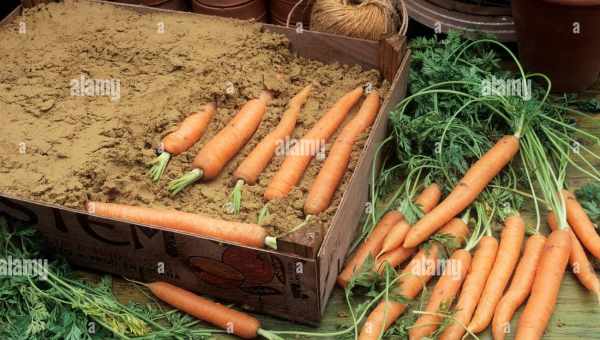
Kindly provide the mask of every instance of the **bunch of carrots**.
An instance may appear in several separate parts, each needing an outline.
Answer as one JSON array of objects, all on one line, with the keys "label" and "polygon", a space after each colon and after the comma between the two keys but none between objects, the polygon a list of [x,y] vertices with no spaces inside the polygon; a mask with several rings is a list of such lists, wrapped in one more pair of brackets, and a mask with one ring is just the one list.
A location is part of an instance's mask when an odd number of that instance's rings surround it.
[{"label": "bunch of carrots", "polygon": [[[303,228],[307,223],[300,224],[287,233],[271,237],[259,223],[247,223],[226,221],[174,210],[131,206],[100,202],[87,202],[87,212],[103,217],[126,220],[133,222],[260,248],[267,246],[277,250],[277,239]],[[258,129],[272,99],[269,91],[264,91],[258,98],[248,101],[222,130],[204,144],[192,162],[192,170],[169,184],[168,188],[174,196],[198,180],[211,180],[220,175],[225,167],[247,143]],[[336,132],[362,98],[365,91],[359,86],[341,97],[287,154],[281,166],[270,181],[264,195],[266,208],[269,200],[284,198],[299,183],[315,154],[314,144],[321,148]],[[341,183],[351,158],[352,148],[360,134],[367,130],[374,122],[380,107],[380,95],[374,90],[368,93],[357,112],[341,130],[307,196],[305,204],[306,222],[313,216],[325,211],[331,204],[334,194]],[[254,185],[272,159],[279,144],[292,135],[301,112],[313,89],[313,85],[308,85],[289,101],[288,106],[276,128],[261,140],[233,172],[236,184],[231,195],[233,213],[239,213],[241,206],[241,190],[244,185]],[[159,148],[160,154],[151,163],[150,176],[155,183],[160,180],[171,158],[188,150],[201,139],[217,109],[213,102],[204,106],[202,110],[187,117],[175,130],[164,137]]]}]

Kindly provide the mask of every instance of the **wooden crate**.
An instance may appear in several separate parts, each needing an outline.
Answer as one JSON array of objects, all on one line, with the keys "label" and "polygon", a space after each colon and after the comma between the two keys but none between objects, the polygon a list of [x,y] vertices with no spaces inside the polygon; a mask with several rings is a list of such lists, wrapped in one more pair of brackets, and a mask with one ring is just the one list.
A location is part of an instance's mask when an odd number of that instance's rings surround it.
[{"label": "wooden crate", "polygon": [[[316,230],[299,232],[280,241],[280,251],[251,248],[165,229],[92,216],[83,211],[26,200],[0,193],[0,216],[4,216],[12,226],[36,225],[47,239],[50,249],[65,256],[71,264],[143,281],[164,280],[193,291],[236,303],[251,310],[303,323],[315,325],[320,321],[349,247],[359,226],[359,221],[368,198],[369,177],[376,146],[385,137],[387,130],[387,114],[406,93],[409,54],[404,37],[396,37],[380,42],[368,41],[309,31],[298,32],[284,27],[264,24],[264,30],[279,33],[288,37],[291,50],[301,56],[329,63],[357,64],[366,69],[378,69],[384,78],[391,82],[391,88],[382,106],[330,227],[325,231]],[[197,16],[199,14],[175,12],[140,6],[95,1],[112,6],[119,6],[143,13],[169,12],[175,15]],[[18,8],[0,24],[17,19],[22,9]]]}]

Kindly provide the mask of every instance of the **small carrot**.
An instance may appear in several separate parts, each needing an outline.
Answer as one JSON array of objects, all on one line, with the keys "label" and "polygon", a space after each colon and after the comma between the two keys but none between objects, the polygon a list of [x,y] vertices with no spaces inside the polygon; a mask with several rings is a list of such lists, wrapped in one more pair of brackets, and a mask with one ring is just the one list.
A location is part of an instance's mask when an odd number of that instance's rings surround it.
[{"label": "small carrot", "polygon": [[439,337],[440,340],[457,340],[461,339],[466,331],[464,326],[468,325],[482,293],[497,254],[498,242],[493,236],[483,236],[479,242],[477,249],[474,253],[472,263],[461,291],[459,298],[455,307],[456,312],[451,323],[447,326]]},{"label": "small carrot", "polygon": [[240,164],[234,172],[233,175],[236,180],[236,184],[231,195],[234,213],[238,215],[241,204],[241,189],[244,184],[254,185],[262,172],[270,162],[280,142],[291,135],[296,125],[297,117],[299,116],[301,109],[308,99],[312,90],[312,85],[309,85],[304,88],[289,101],[287,110],[283,114],[278,126],[262,140]]},{"label": "small carrot", "polygon": [[[410,228],[409,224],[405,219],[396,225],[389,233],[386,237],[383,244],[381,252],[382,254],[402,246],[404,239]],[[421,209],[423,213],[428,213],[438,204],[442,196],[442,192],[439,186],[435,182],[426,188],[416,199],[415,202]]]},{"label": "small carrot", "polygon": [[345,288],[350,280],[355,270],[359,268],[367,258],[370,255],[374,257],[379,253],[383,240],[391,228],[404,217],[398,211],[392,210],[384,215],[367,238],[359,247],[351,258],[346,263],[344,268],[337,278],[337,282],[341,287]]},{"label": "small carrot", "polygon": [[[409,263],[401,273],[400,285],[392,291],[394,294],[411,299],[417,296],[432,277],[435,272],[435,267],[443,248],[441,244],[434,241],[431,246],[426,249],[421,249]],[[390,300],[388,301],[381,301],[368,317],[361,330],[359,340],[374,340],[379,338],[400,316],[405,310],[408,305]],[[456,218],[448,222],[446,226],[439,230],[438,234],[451,235],[462,244],[469,233],[469,229],[463,220]]]},{"label": "small carrot", "polygon": [[268,102],[271,100],[271,94],[266,91],[261,94],[260,98],[248,101],[228,124],[202,148],[196,156],[192,164],[193,170],[179,178],[169,183],[169,191],[174,195],[193,183],[200,179],[210,180],[216,177],[230,160],[236,155],[252,136],[260,124],[266,111]]},{"label": "small carrot", "polygon": [[377,258],[375,266],[379,274],[383,274],[384,272],[386,262],[393,268],[395,268],[405,261],[416,252],[416,248],[405,248],[401,246],[388,252]]},{"label": "small carrot", "polygon": [[289,152],[285,158],[280,168],[271,180],[264,194],[265,199],[269,200],[286,197],[292,189],[302,178],[305,170],[315,155],[315,151],[323,147],[323,142],[327,141],[337,129],[363,94],[363,90],[359,87],[348,93],[338,100],[329,110]]},{"label": "small carrot", "polygon": [[436,284],[433,289],[425,310],[426,314],[422,314],[411,328],[409,334],[409,339],[416,340],[431,336],[439,326],[443,319],[441,315],[436,314],[443,305],[450,306],[457,294],[464,280],[471,263],[472,258],[468,250],[461,249],[454,252],[446,266],[442,275]]},{"label": "small carrot", "polygon": [[258,225],[245,223],[225,221],[195,214],[172,210],[134,206],[110,203],[94,202],[91,201],[86,203],[86,209],[90,214],[102,217],[127,221],[152,226],[163,227],[196,235],[214,238],[218,240],[228,241],[244,245],[262,248],[266,245],[273,247],[272,243],[277,241],[268,235],[264,228]]},{"label": "small carrot", "polygon": [[406,236],[404,243],[404,247],[409,248],[417,246],[428,238],[447,222],[469,206],[478,196],[495,176],[509,163],[519,150],[519,137],[515,135],[503,137],[471,167],[449,195],[435,208],[416,223],[410,230]]},{"label": "small carrot", "polygon": [[538,264],[530,296],[524,310],[519,319],[515,339],[541,339],[555,307],[562,280],[563,279],[571,250],[572,241],[569,230],[565,229],[561,229],[552,232],[548,237]]},{"label": "small carrot", "polygon": [[515,312],[524,302],[530,294],[536,271],[536,269],[546,242],[546,238],[540,234],[536,234],[529,237],[526,243],[523,255],[516,269],[510,286],[496,307],[492,323],[492,332],[494,340],[503,340],[510,329],[510,322]]},{"label": "small carrot", "polygon": [[520,215],[516,214],[507,218],[501,234],[501,238],[498,252],[499,256],[497,256],[480,298],[479,303],[471,321],[468,326],[469,330],[474,333],[478,333],[484,330],[488,326],[492,319],[494,311],[499,300],[500,300],[518,262],[521,249],[525,234],[525,224]]},{"label": "small carrot", "polygon": [[319,214],[329,207],[333,196],[341,181],[350,161],[353,145],[360,134],[373,124],[379,110],[380,104],[380,97],[377,91],[373,90],[366,98],[357,114],[342,130],[333,145],[329,154],[317,176],[310,188],[304,206],[304,210],[305,214],[314,215]]},{"label": "small carrot", "polygon": [[160,149],[161,154],[150,163],[152,166],[149,173],[153,181],[157,182],[163,174],[171,157],[178,155],[186,151],[198,141],[204,133],[216,111],[216,103],[206,104],[200,112],[194,113],[183,120],[178,128],[163,138]]},{"label": "small carrot", "polygon": [[[589,260],[580,242],[575,235],[572,230],[569,230],[572,242],[571,247],[571,251],[569,261],[574,272],[581,284],[591,292],[595,294],[600,304],[600,281],[595,272],[592,264]],[[548,224],[552,230],[557,230],[558,226],[554,212],[549,212],[547,218]]]},{"label": "small carrot", "polygon": [[600,236],[595,229],[593,224],[586,212],[572,193],[564,189],[562,193],[566,203],[567,218],[568,222],[576,236],[591,254],[598,259],[600,259]]}]

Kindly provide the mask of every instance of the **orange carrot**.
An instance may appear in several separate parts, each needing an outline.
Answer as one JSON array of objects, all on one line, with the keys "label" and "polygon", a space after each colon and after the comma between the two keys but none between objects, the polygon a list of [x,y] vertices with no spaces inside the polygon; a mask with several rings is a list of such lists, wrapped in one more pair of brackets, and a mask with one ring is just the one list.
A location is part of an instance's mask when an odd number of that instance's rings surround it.
[{"label": "orange carrot", "polygon": [[474,164],[471,167],[449,195],[435,208],[431,212],[427,214],[412,227],[406,236],[404,243],[404,247],[408,248],[415,247],[427,239],[447,222],[469,206],[485,188],[489,183],[512,159],[519,149],[519,137],[515,136],[504,136],[485,154]]},{"label": "orange carrot", "polygon": [[264,194],[265,199],[269,200],[286,197],[291,190],[302,178],[305,170],[315,155],[315,151],[324,146],[322,144],[330,138],[344,120],[352,108],[362,96],[363,90],[359,87],[348,93],[338,100],[334,105],[289,152],[282,164],[280,168],[271,180]]},{"label": "orange carrot", "polygon": [[350,161],[353,145],[360,134],[373,124],[379,110],[380,104],[380,98],[377,91],[372,91],[367,97],[363,103],[359,111],[351,121],[343,128],[332,147],[330,152],[316,178],[311,186],[303,208],[306,215],[315,215],[320,213],[327,209],[331,203],[332,198],[342,179]]},{"label": "orange carrot", "polygon": [[[383,254],[401,246],[407,233],[411,227],[407,221],[403,220],[394,227],[387,236],[384,241],[381,252]],[[415,202],[425,214],[429,212],[438,204],[442,194],[440,187],[435,182],[426,188],[416,199]]]},{"label": "orange carrot", "polygon": [[216,103],[206,104],[200,112],[194,113],[184,119],[178,128],[163,138],[161,145],[161,152],[159,156],[150,163],[152,167],[149,172],[151,177],[155,182],[159,180],[163,174],[171,157],[182,153],[186,151],[200,139],[208,126],[210,121],[216,112]]},{"label": "orange carrot", "polygon": [[[570,258],[569,256],[569,261],[574,272],[581,284],[597,296],[599,302],[600,304],[600,281],[597,276],[592,265],[587,256],[580,242],[575,235],[572,230],[570,230],[571,240],[572,240]],[[554,212],[549,212],[547,218],[548,224],[552,230],[557,230],[558,226]]]},{"label": "orange carrot", "polygon": [[539,260],[545,245],[546,239],[542,234],[535,234],[528,238],[523,255],[518,265],[509,288],[496,307],[492,323],[492,332],[494,340],[503,340],[510,331],[510,322],[515,312],[524,302],[530,294]]},{"label": "orange carrot", "polygon": [[432,293],[425,310],[426,314],[422,314],[417,320],[410,330],[409,335],[409,339],[416,340],[428,337],[434,333],[443,319],[441,315],[431,314],[439,312],[440,308],[444,305],[450,306],[459,290],[470,266],[472,258],[468,250],[461,249],[454,252],[448,261],[442,275],[434,287]]},{"label": "orange carrot", "polygon": [[465,332],[465,328],[469,323],[476,308],[492,267],[495,260],[498,248],[498,241],[492,236],[483,236],[479,242],[478,247],[474,254],[472,264],[467,275],[455,308],[456,312],[452,321],[445,329],[439,337],[440,340],[458,340],[462,338]]},{"label": "orange carrot", "polygon": [[393,268],[395,268],[403,262],[405,261],[416,252],[416,248],[405,248],[401,246],[391,251],[387,252],[381,256],[377,258],[375,266],[377,269],[378,273],[383,274],[384,272],[386,262]]},{"label": "orange carrot", "polygon": [[[398,287],[394,289],[393,293],[411,299],[417,296],[432,277],[435,271],[435,267],[443,247],[437,242],[433,242],[431,246],[426,249],[421,249],[409,263],[401,273],[400,283]],[[405,310],[408,305],[390,300],[388,301],[381,301],[368,317],[360,332],[359,340],[375,340],[395,322]],[[469,232],[469,227],[460,219],[456,218],[451,221],[437,233],[441,234],[445,234],[453,236],[462,244],[465,240]]]},{"label": "orange carrot", "polygon": [[236,222],[231,222],[195,214],[172,210],[142,207],[118,204],[97,202],[87,202],[86,209],[89,213],[97,216],[136,223],[151,226],[162,227],[201,236],[210,237],[219,240],[228,241],[244,245],[262,248],[270,238],[264,228],[256,224],[252,224]]},{"label": "orange carrot", "polygon": [[164,302],[196,318],[209,323],[245,339],[254,339],[259,335],[261,328],[261,324],[259,320],[245,313],[237,311],[205,298],[165,282],[154,282],[146,285],[154,295]]},{"label": "orange carrot", "polygon": [[498,254],[481,296],[476,310],[468,326],[469,330],[474,333],[478,333],[484,330],[491,322],[495,308],[509,282],[515,268],[518,262],[525,233],[525,224],[520,215],[514,215],[505,219],[505,225],[502,231]]},{"label": "orange carrot", "polygon": [[248,101],[228,124],[208,142],[202,148],[196,156],[192,164],[194,170],[173,181],[169,185],[169,190],[172,194],[176,194],[189,185],[195,182],[201,178],[207,180],[214,179],[222,170],[229,161],[236,155],[252,136],[260,124],[266,111],[267,105],[271,98],[270,93],[265,91],[261,94],[260,98]]},{"label": "orange carrot", "polygon": [[555,307],[562,280],[563,279],[571,250],[572,241],[569,230],[561,229],[552,232],[548,237],[538,264],[530,296],[523,312],[519,319],[515,339],[525,339],[530,340],[541,339]]},{"label": "orange carrot", "polygon": [[589,252],[598,259],[600,259],[600,236],[595,229],[593,224],[588,215],[572,193],[566,190],[562,190],[563,196],[566,202],[567,220],[573,231],[577,237]]},{"label": "orange carrot", "polygon": [[344,268],[337,278],[338,285],[345,288],[347,284],[350,280],[355,270],[359,268],[367,258],[370,255],[374,257],[380,251],[383,240],[391,228],[399,221],[403,218],[402,214],[394,210],[385,214],[375,227],[371,233],[355,252],[353,256],[346,263]]},{"label": "orange carrot", "polygon": [[282,118],[276,128],[265,137],[239,165],[233,174],[236,180],[242,180],[247,184],[251,185],[255,184],[260,174],[266,167],[271,160],[278,144],[292,133],[296,125],[297,117],[299,116],[301,109],[308,99],[312,90],[312,84],[305,87],[289,101],[287,110],[283,114]]}]

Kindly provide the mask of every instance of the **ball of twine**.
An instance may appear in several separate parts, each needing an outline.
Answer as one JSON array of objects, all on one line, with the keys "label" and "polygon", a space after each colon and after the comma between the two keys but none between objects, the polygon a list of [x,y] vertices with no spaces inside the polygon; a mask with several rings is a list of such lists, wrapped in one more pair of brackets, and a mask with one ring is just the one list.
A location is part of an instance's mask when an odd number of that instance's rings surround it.
[{"label": "ball of twine", "polygon": [[399,15],[395,7],[396,0],[352,0],[316,0],[313,5],[311,16],[311,30],[338,34],[357,38],[373,40],[380,40],[398,32],[403,35],[406,33],[408,23],[404,1],[400,1],[400,9],[401,15]]}]

